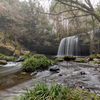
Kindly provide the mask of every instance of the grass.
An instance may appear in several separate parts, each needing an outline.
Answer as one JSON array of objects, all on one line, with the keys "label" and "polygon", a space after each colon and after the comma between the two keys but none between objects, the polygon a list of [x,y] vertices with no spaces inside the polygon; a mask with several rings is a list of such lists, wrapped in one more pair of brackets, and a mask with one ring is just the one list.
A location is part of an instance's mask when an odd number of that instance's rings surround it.
[{"label": "grass", "polygon": [[40,84],[36,84],[32,89],[28,88],[27,87],[26,92],[23,93],[22,96],[18,97],[20,98],[15,98],[12,100],[100,100],[100,96],[97,95],[89,92],[87,91],[72,89],[69,88],[64,85],[59,85],[56,83],[52,83],[48,85],[44,83]]}]

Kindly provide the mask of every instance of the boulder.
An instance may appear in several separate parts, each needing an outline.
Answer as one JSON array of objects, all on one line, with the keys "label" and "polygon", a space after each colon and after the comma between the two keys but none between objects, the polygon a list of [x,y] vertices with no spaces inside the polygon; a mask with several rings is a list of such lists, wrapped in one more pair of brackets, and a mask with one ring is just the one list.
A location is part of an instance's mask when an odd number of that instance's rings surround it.
[{"label": "boulder", "polygon": [[59,66],[57,65],[53,65],[55,66],[51,66],[49,69],[49,71],[53,71],[56,72],[60,70]]},{"label": "boulder", "polygon": [[17,62],[21,62],[25,60],[25,58],[21,56],[19,56],[19,58],[15,61]]},{"label": "boulder", "polygon": [[0,53],[1,53],[8,56],[12,56],[14,52],[14,48],[10,46],[7,46],[3,44],[0,44]]},{"label": "boulder", "polygon": [[4,65],[8,63],[7,62],[6,60],[0,60],[0,65]]},{"label": "boulder", "polygon": [[93,61],[100,61],[100,59],[94,58]]}]

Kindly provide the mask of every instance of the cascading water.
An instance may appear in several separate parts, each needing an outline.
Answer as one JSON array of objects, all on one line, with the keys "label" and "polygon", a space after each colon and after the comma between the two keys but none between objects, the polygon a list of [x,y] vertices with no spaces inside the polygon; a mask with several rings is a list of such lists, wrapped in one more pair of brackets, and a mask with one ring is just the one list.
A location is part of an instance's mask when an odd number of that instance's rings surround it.
[{"label": "cascading water", "polygon": [[57,56],[70,55],[77,55],[78,49],[78,36],[73,36],[65,38],[62,39],[60,44],[59,47]]},{"label": "cascading water", "polygon": [[[87,37],[88,37],[85,33],[69,37],[63,38],[60,43],[57,55],[59,57],[60,56],[67,55],[82,56],[87,56],[91,54],[92,54],[93,49],[93,45],[91,41],[92,41],[93,41],[93,32],[91,31],[87,33],[90,34],[91,40],[90,42],[90,39],[89,41]],[[95,46],[99,51],[100,49],[100,28],[96,28],[98,29],[95,29],[94,40]]]}]

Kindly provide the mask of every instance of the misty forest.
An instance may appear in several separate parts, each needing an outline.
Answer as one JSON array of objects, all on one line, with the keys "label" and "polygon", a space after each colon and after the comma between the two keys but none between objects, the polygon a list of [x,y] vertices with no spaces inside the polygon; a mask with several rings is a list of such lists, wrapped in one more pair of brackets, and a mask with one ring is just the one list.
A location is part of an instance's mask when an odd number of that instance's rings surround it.
[{"label": "misty forest", "polygon": [[100,0],[0,0],[0,100],[100,100]]}]

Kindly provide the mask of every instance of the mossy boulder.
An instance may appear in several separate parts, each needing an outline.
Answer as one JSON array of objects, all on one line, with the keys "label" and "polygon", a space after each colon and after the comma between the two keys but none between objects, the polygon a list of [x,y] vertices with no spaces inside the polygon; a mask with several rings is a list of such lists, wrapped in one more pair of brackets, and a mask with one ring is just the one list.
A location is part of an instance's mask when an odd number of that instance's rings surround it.
[{"label": "mossy boulder", "polygon": [[89,56],[88,56],[90,60],[93,60],[95,58],[99,58],[100,60],[100,54],[95,54],[97,53],[93,54]]},{"label": "mossy boulder", "polygon": [[6,56],[0,53],[0,60],[13,61],[17,60],[16,59],[16,57],[10,56]]},{"label": "mossy boulder", "polygon": [[81,58],[79,58],[73,61],[81,63],[87,63],[88,61],[88,60]]},{"label": "mossy boulder", "polygon": [[1,53],[8,56],[12,56],[14,52],[14,48],[11,46],[7,46],[3,44],[0,44],[0,53]]},{"label": "mossy boulder", "polygon": [[74,60],[76,59],[76,57],[71,55],[67,56],[68,55],[64,55],[62,58],[67,61]]},{"label": "mossy boulder", "polygon": [[7,62],[6,60],[0,60],[0,65],[4,65],[8,63]]}]

